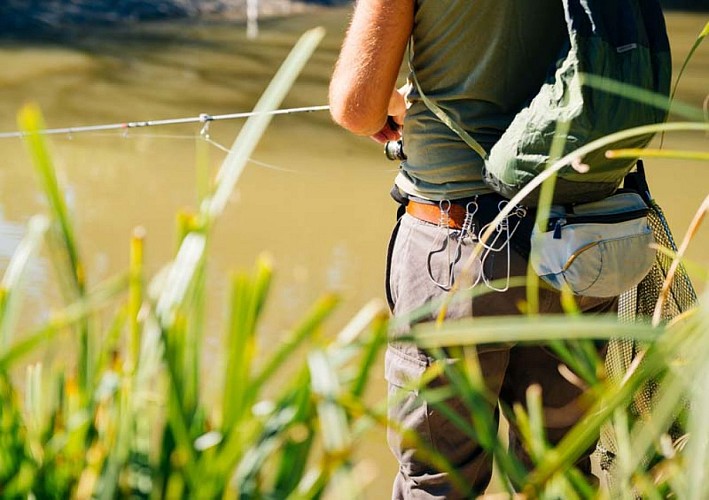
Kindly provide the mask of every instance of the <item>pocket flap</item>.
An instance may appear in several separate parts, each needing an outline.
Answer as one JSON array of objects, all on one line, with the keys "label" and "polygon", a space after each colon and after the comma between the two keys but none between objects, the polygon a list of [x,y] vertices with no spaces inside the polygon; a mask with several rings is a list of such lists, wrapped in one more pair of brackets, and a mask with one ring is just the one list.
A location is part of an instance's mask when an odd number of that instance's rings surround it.
[{"label": "pocket flap", "polygon": [[389,383],[398,387],[412,388],[413,392],[419,392],[414,388],[426,369],[426,364],[421,360],[410,357],[393,347],[389,346],[386,351],[385,356],[385,378]]}]

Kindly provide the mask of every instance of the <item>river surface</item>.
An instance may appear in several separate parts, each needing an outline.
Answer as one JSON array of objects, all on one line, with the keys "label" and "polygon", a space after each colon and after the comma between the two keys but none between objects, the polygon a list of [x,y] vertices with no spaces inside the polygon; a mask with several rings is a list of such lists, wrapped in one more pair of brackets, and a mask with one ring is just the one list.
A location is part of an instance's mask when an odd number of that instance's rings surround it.
[{"label": "river surface", "polygon": [[[351,136],[332,124],[326,111],[276,116],[255,152],[226,211],[215,228],[209,259],[209,332],[204,357],[218,358],[229,271],[250,268],[261,252],[271,253],[277,274],[262,326],[262,346],[277,341],[319,295],[328,290],[339,290],[345,302],[327,326],[334,333],[371,298],[382,298],[386,243],[395,219],[395,206],[387,194],[397,169],[371,140]],[[261,22],[259,38],[247,40],[243,24],[157,24],[129,30],[86,32],[69,45],[60,46],[7,43],[0,46],[0,131],[16,130],[15,115],[24,101],[39,102],[49,128],[232,113],[249,111],[300,34],[312,26],[325,26],[328,34],[283,104],[284,109],[326,104],[327,84],[349,16],[347,9],[336,8]],[[127,269],[129,236],[137,225],[147,229],[146,268],[152,274],[172,257],[176,244],[175,213],[197,205],[195,145],[199,124],[114,132],[54,136],[51,147],[74,219],[90,285]],[[31,216],[46,210],[30,161],[19,139],[0,139],[0,270],[5,268]],[[677,238],[681,238],[700,203],[709,192],[709,170],[706,163],[674,160],[647,160],[652,193],[665,210]],[[50,308],[60,303],[49,260],[45,254],[33,264],[28,280],[23,324],[31,325],[47,317]],[[386,498],[395,466],[386,449],[383,432],[376,432],[361,451],[373,465],[370,498]],[[709,43],[699,48],[679,87],[677,97],[700,108],[709,91]],[[706,15],[668,13],[676,69],[706,22]],[[665,147],[707,151],[706,135],[675,132],[665,137]],[[209,133],[216,142],[230,146],[243,121],[212,122]],[[704,227],[688,251],[689,258],[709,266],[709,228]],[[225,153],[212,146],[210,163],[215,172]],[[371,398],[384,397],[383,379]]]}]

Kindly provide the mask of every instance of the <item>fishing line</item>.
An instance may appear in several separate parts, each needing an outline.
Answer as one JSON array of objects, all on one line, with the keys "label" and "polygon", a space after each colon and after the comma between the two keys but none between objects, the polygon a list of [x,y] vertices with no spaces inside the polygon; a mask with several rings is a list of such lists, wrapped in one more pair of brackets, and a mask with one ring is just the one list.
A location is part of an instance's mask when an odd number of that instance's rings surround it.
[{"label": "fishing line", "polygon": [[[266,168],[278,171],[292,173],[302,173],[295,170],[270,164],[251,158],[249,158],[248,161],[253,164]],[[230,153],[230,149],[215,141],[208,136],[202,135],[202,139],[213,146],[222,151],[226,153]]]},{"label": "fishing line", "polygon": [[[116,131],[123,131],[123,138],[129,138],[128,131],[132,129],[160,126],[201,123],[203,127],[200,133],[201,138],[223,152],[229,153],[230,149],[210,138],[208,131],[208,125],[212,122],[247,118],[258,115],[280,115],[330,110],[328,105],[315,106],[283,109],[264,112],[247,112],[217,115],[210,115],[203,113],[196,117],[126,122],[120,123],[47,129],[37,131],[42,135],[66,135],[68,140],[72,140],[74,135],[78,133],[86,133],[92,136],[110,136],[114,134],[101,132]],[[130,137],[194,140],[198,136],[190,135],[166,134],[138,134]],[[298,173],[294,170],[273,165],[250,158],[249,162],[262,167],[284,172]],[[0,139],[25,137],[28,133],[19,131],[0,133]]]},{"label": "fishing line", "polygon": [[[176,134],[161,134],[142,133],[130,135],[124,134],[119,136],[124,140],[141,138],[152,139],[187,140],[193,141],[197,139],[205,140],[208,144],[225,153],[229,153],[230,149],[212,139],[207,135],[200,134],[198,135]],[[278,166],[250,158],[249,162],[257,166],[281,172],[302,174],[302,172],[287,168]],[[93,137],[116,137],[115,132],[107,133],[94,132],[85,134],[86,136]],[[70,141],[74,138],[69,134],[66,139]]]},{"label": "fishing line", "polygon": [[[138,138],[155,139],[186,140],[194,141],[196,139],[201,139],[222,152],[227,153],[231,152],[229,148],[214,140],[207,134],[192,135],[184,134],[161,134],[142,133],[130,135],[125,134],[120,137],[126,139],[134,139]],[[249,158],[249,162],[258,166],[278,171],[290,173],[303,173],[298,171],[284,167],[280,167],[272,164]],[[116,137],[115,133],[106,133],[94,132],[86,135],[93,137]],[[68,136],[67,140],[73,140],[72,136]]]},{"label": "fishing line", "polygon": [[[97,132],[113,130],[127,130],[131,129],[158,126],[199,123],[206,124],[210,122],[248,118],[253,116],[262,115],[282,115],[309,112],[324,111],[329,110],[329,106],[325,105],[315,106],[283,109],[263,112],[247,112],[217,115],[210,115],[203,113],[196,117],[186,117],[182,118],[138,121],[96,125],[46,129],[37,132],[42,135],[69,135],[87,132]],[[21,138],[29,135],[25,132],[21,131],[8,132],[0,133],[0,139],[11,138]]]},{"label": "fishing line", "polygon": [[[203,125],[200,136],[213,146],[222,151],[228,153],[230,149],[215,141],[208,135],[208,126],[211,122],[241,119],[259,115],[283,115],[324,111],[330,110],[328,105],[289,108],[262,112],[246,112],[217,115],[210,115],[203,113],[195,117],[139,121],[95,125],[45,129],[38,131],[39,135],[66,135],[68,140],[72,140],[74,134],[85,134],[97,137],[107,137],[112,136],[111,131],[121,131],[123,138],[134,138],[138,137],[188,140],[194,140],[196,135],[166,134],[156,134],[142,133],[132,136],[128,134],[129,130],[161,126],[199,123]],[[302,173],[295,170],[277,166],[249,158],[250,162],[262,167],[290,173]],[[0,139],[17,138],[22,138],[28,135],[28,132],[18,131],[0,133]],[[379,172],[389,173],[399,171],[397,169],[371,169]]]}]

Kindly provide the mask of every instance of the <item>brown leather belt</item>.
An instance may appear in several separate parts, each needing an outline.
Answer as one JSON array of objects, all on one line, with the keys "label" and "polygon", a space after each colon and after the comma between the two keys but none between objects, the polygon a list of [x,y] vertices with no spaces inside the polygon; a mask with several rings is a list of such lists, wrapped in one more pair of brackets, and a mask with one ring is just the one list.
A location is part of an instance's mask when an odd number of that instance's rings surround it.
[{"label": "brown leather belt", "polygon": [[[457,230],[461,230],[466,217],[466,205],[470,202],[477,203],[477,209],[470,207],[475,213],[474,218],[476,228],[480,228],[491,222],[500,211],[500,203],[505,199],[495,193],[487,193],[467,199],[460,199],[449,205],[447,201],[441,203],[435,202],[422,202],[409,197],[405,202],[407,213],[415,218],[432,224],[439,225],[442,218],[441,210],[448,211],[448,227]],[[530,237],[535,218],[533,209],[526,209],[526,215],[522,215],[518,222],[520,226],[512,233],[511,240],[513,248],[521,255],[527,258],[530,252]],[[405,203],[395,197],[396,200],[403,204]]]},{"label": "brown leather belt", "polygon": [[418,202],[410,199],[406,207],[406,212],[413,217],[436,225],[440,224],[442,217],[442,211],[448,211],[448,228],[459,230],[462,229],[466,214],[466,210],[464,206],[446,201],[434,204]]}]

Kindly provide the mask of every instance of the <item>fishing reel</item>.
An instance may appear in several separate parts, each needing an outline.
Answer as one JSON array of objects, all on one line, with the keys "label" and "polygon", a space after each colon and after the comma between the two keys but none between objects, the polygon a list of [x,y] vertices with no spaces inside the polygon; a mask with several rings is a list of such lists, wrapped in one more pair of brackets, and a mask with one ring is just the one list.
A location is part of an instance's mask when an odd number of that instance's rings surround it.
[{"label": "fishing reel", "polygon": [[403,161],[407,159],[406,155],[403,148],[403,140],[400,139],[396,141],[386,141],[384,148],[384,152],[386,156],[389,160],[396,161]]},{"label": "fishing reel", "polygon": [[[403,161],[407,159],[406,155],[403,148],[403,139],[399,139],[395,141],[386,141],[384,148],[384,153],[389,160],[396,161]],[[401,131],[401,125],[396,122],[393,116],[388,116],[386,124],[392,131]]]}]

